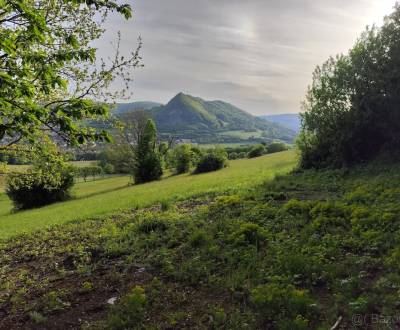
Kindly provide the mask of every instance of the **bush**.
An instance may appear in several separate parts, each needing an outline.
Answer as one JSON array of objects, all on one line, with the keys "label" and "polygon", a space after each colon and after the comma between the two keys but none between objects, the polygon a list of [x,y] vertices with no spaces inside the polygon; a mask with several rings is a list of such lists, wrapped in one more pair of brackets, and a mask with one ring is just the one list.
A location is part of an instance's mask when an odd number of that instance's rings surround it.
[{"label": "bush", "polygon": [[115,173],[115,169],[113,165],[109,163],[107,164],[105,164],[103,168],[104,173],[107,174],[113,174]]},{"label": "bush", "polygon": [[194,173],[196,174],[209,172],[218,170],[223,168],[226,167],[227,163],[227,155],[225,150],[224,149],[216,148],[217,149],[212,149],[208,151],[203,155],[200,158],[199,162],[198,162]]},{"label": "bush", "polygon": [[248,154],[248,158],[252,158],[259,157],[265,154],[266,152],[266,150],[264,146],[262,145],[257,145],[253,147],[252,148]]},{"label": "bush", "polygon": [[272,143],[267,146],[267,152],[268,154],[285,151],[288,150],[288,146],[284,143],[280,142],[274,142],[276,143]]},{"label": "bush", "polygon": [[172,165],[175,169],[176,174],[180,174],[189,172],[192,165],[193,157],[193,153],[190,145],[186,144],[184,144],[176,147],[173,151],[171,156],[172,158]]},{"label": "bush", "polygon": [[135,183],[139,184],[140,183],[144,183],[160,179],[163,173],[162,164],[161,158],[160,158],[159,154],[155,152],[151,152],[143,157],[140,161],[137,162],[138,166],[136,166],[133,174]]},{"label": "bush", "polygon": [[8,175],[6,193],[13,202],[16,209],[28,209],[42,206],[65,200],[70,198],[70,189],[73,185],[74,181],[74,172],[71,166],[63,166],[62,168],[54,167],[45,169],[35,168],[30,169],[25,173],[12,173]]}]

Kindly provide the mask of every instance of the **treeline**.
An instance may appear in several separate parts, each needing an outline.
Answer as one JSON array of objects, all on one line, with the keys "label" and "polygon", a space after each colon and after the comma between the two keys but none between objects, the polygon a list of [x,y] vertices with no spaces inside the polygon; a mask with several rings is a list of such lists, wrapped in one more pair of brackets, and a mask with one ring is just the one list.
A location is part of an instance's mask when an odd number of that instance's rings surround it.
[{"label": "treeline", "polygon": [[312,84],[309,88],[307,96],[303,106],[302,123],[302,131],[297,143],[301,153],[301,164],[302,168],[335,166],[336,167],[347,166],[370,160],[383,153],[398,154],[400,150],[400,7],[398,3],[393,13],[386,18],[382,27],[367,28],[347,55],[340,55],[329,60],[315,70]]},{"label": "treeline", "polygon": [[236,147],[227,147],[226,150],[228,154],[228,158],[232,160],[236,159],[251,158],[258,157],[263,155],[268,154],[284,151],[289,149],[288,145],[282,142],[274,142],[269,144],[264,142],[264,143],[253,145],[244,146]]}]

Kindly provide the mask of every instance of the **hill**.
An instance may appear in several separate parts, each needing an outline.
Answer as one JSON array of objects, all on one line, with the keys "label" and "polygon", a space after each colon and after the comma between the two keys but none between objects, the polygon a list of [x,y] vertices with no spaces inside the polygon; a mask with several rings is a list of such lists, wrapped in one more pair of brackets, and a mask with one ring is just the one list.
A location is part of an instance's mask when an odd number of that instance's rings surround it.
[{"label": "hill", "polygon": [[[148,112],[155,121],[160,134],[173,135],[179,138],[192,140],[199,143],[250,142],[260,142],[264,140],[281,140],[287,142],[292,142],[296,134],[291,130],[275,123],[269,122],[248,113],[228,103],[221,101],[207,101],[200,98],[185,94],[179,93],[165,105],[159,105],[148,110]],[[130,110],[126,104],[115,109],[117,114],[122,112],[133,111],[138,108],[134,105]]]},{"label": "hill", "polygon": [[301,128],[301,122],[300,115],[298,114],[279,114],[277,115],[272,115],[260,116],[260,118],[264,119],[270,122],[276,123],[297,133],[299,133]]},{"label": "hill", "polygon": [[160,106],[161,104],[156,102],[142,101],[137,101],[139,102],[125,103],[118,103],[115,108],[112,112],[112,113],[117,115],[119,114],[140,109],[147,110]]},{"label": "hill", "polygon": [[[350,169],[317,171],[296,171],[287,175],[281,175],[260,185],[261,180],[286,164],[276,158],[289,153],[233,163],[231,167],[218,172],[196,177],[196,183],[182,175],[153,183],[106,192],[103,199],[97,194],[76,200],[22,213],[19,224],[39,227],[37,221],[42,222],[41,231],[1,240],[0,269],[2,281],[0,293],[0,329],[134,329],[368,329],[382,329],[387,327],[369,327],[382,315],[398,314],[400,208],[399,204],[400,164],[378,164]],[[97,200],[97,206],[103,208],[108,204],[118,210],[122,202],[131,209],[116,215],[94,219],[81,213],[95,207],[90,200]],[[1,234],[15,219],[15,214],[1,222]],[[64,223],[51,229],[43,228],[43,218],[47,218],[51,224]],[[55,220],[68,214],[76,216],[77,221]],[[142,198],[145,191],[149,200],[139,205],[134,201]],[[250,177],[257,186],[240,186]],[[179,202],[167,203],[173,194]],[[68,205],[76,211],[70,214],[64,206]],[[209,194],[198,194],[208,188],[213,188]],[[397,320],[379,318],[386,324]],[[134,205],[149,206],[145,209],[136,209]],[[242,169],[240,177],[237,172],[239,163]],[[220,188],[221,181],[229,191]],[[162,206],[153,204],[163,200]],[[172,194],[165,184],[174,189]]]},{"label": "hill", "polygon": [[294,167],[296,162],[296,153],[292,151],[287,151],[248,160],[247,159],[230,161],[229,167],[219,171],[200,175],[190,175],[168,176],[160,181],[139,185],[128,185],[130,178],[126,176],[118,176],[108,179],[76,184],[73,193],[76,198],[72,200],[22,212],[12,212],[11,204],[5,193],[0,192],[0,239],[16,234],[30,231],[56,224],[64,223],[69,221],[87,219],[137,207],[145,207],[161,201],[168,201],[205,193],[226,191],[259,183],[278,174],[285,173]]}]

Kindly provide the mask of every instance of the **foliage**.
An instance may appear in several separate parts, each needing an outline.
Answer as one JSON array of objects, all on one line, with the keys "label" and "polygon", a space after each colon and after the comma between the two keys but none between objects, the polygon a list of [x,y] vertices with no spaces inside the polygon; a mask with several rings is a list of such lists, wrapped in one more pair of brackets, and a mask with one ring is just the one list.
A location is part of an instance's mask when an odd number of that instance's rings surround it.
[{"label": "foliage", "polygon": [[106,168],[111,166],[113,169],[112,173],[127,174],[131,173],[134,165],[134,157],[132,149],[124,143],[120,143],[118,137],[115,142],[108,145],[105,148],[98,156],[99,164],[103,169],[106,173]]},{"label": "foliage", "polygon": [[206,151],[203,155],[201,155],[194,172],[196,174],[210,172],[214,171],[219,170],[227,166],[227,156],[226,151],[222,148],[215,148]]},{"label": "foliage", "polygon": [[[308,329],[308,318],[313,316],[313,311],[312,304],[314,303],[306,291],[297,289],[291,285],[285,285],[272,283],[270,284],[260,285],[253,289],[251,293],[251,300],[262,317],[269,321],[275,322],[278,324],[278,328],[295,329]],[[302,323],[298,321],[302,319]]]},{"label": "foliage", "polygon": [[194,155],[191,146],[187,144],[181,144],[183,145],[179,145],[173,149],[170,155],[171,161],[170,160],[172,167],[176,170],[176,174],[180,174],[189,172],[193,163],[194,157]]},{"label": "foliage", "polygon": [[268,154],[285,151],[289,149],[287,145],[285,143],[279,142],[275,142],[268,145],[267,146],[267,152]]},{"label": "foliage", "polygon": [[90,176],[94,179],[102,174],[103,174],[103,168],[99,166],[83,166],[85,167],[80,167],[75,169],[75,173],[80,177],[81,177],[86,181],[89,176],[90,178]]},{"label": "foliage", "polygon": [[103,34],[103,24],[108,14],[113,11],[119,13],[127,19],[131,17],[131,9],[129,4],[119,4],[114,1],[83,0],[79,1],[66,0],[50,1],[18,1],[2,0],[1,5],[0,33],[0,139],[2,151],[21,141],[30,144],[36,144],[39,137],[52,132],[73,145],[82,144],[88,140],[109,141],[109,135],[104,131],[98,132],[80,123],[86,118],[106,116],[109,108],[100,101],[108,101],[118,94],[107,91],[110,83],[118,77],[127,83],[130,79],[130,69],[139,66],[139,57],[138,50],[127,57],[120,54],[118,44],[115,56],[110,63],[96,58],[96,51],[91,42],[97,39]]},{"label": "foliage", "polygon": [[[96,219],[71,222],[1,241],[0,268],[0,307],[3,312],[2,327],[17,323],[27,328],[36,326],[29,322],[43,321],[46,327],[65,326],[78,327],[84,322],[90,328],[152,328],[305,329],[330,329],[340,318],[340,328],[364,329],[371,324],[354,324],[354,315],[361,315],[363,320],[368,320],[368,315],[397,315],[398,307],[400,239],[399,196],[400,168],[398,164],[374,164],[349,170],[297,171],[288,175],[282,175],[260,185],[237,189],[233,192],[203,195],[179,201],[166,210],[160,210],[158,197],[156,206]],[[258,165],[271,162],[285,153],[233,163],[241,162],[246,173],[253,162],[259,161]],[[115,306],[110,306],[108,316],[98,312],[108,298],[117,294]],[[212,176],[208,186],[231,167]],[[71,319],[70,315],[81,315],[81,321]],[[171,180],[185,179],[189,176],[175,176]],[[171,185],[186,185],[181,181],[173,181]],[[148,185],[159,187],[165,180]],[[283,193],[286,198],[270,198]],[[93,285],[85,285],[89,278]],[[137,195],[143,195],[143,189]]]},{"label": "foliage", "polygon": [[[229,191],[233,193],[241,189],[246,189],[254,185],[259,184],[268,179],[272,179],[275,175],[286,173],[294,168],[297,160],[294,151],[289,151],[250,160],[238,160],[230,162],[230,166],[220,171],[198,176],[171,176],[158,181],[142,185],[130,185],[130,178],[126,176],[120,176],[94,181],[76,183],[72,192],[77,198],[72,200],[36,210],[26,211],[22,213],[12,213],[10,202],[5,194],[0,194],[0,239],[8,238],[23,232],[31,232],[45,227],[63,224],[75,220],[90,219],[116,213],[122,210],[130,210],[134,208],[142,208],[168,201],[172,202],[176,200],[189,198],[207,193],[214,195]],[[283,191],[277,187],[278,191]]]},{"label": "foliage", "polygon": [[142,134],[139,137],[137,141],[137,145],[135,149],[135,159],[133,173],[135,183],[143,183],[151,181],[160,179],[163,173],[162,167],[162,163],[160,155],[157,149],[157,131],[154,122],[150,119],[148,119],[145,127]]},{"label": "foliage", "polygon": [[252,158],[259,157],[266,153],[266,149],[265,146],[260,144],[252,147],[248,154],[248,158]]},{"label": "foliage", "polygon": [[318,167],[351,165],[372,159],[381,153],[389,151],[393,153],[400,151],[399,125],[400,121],[398,109],[400,103],[398,90],[400,49],[400,5],[397,4],[393,13],[387,17],[384,24],[381,28],[373,27],[367,29],[347,55],[342,55],[330,59],[315,70],[312,83],[303,106],[302,123],[302,133],[298,141],[298,145],[301,152],[301,166],[305,168]]},{"label": "foliage", "polygon": [[73,185],[74,172],[72,167],[63,163],[62,161],[53,159],[49,162],[36,164],[25,173],[10,173],[7,178],[7,186],[6,191],[8,196],[13,202],[16,209],[28,209],[42,206],[65,200],[70,197],[70,190]]},{"label": "foliage", "polygon": [[107,328],[112,329],[118,330],[119,329],[123,330],[128,328],[131,329],[139,329],[141,328],[137,325],[144,321],[143,320],[145,315],[145,310],[147,302],[147,298],[143,288],[139,286],[136,286],[132,288],[131,292],[123,297],[123,298],[116,307],[112,314],[111,313],[107,322]]}]

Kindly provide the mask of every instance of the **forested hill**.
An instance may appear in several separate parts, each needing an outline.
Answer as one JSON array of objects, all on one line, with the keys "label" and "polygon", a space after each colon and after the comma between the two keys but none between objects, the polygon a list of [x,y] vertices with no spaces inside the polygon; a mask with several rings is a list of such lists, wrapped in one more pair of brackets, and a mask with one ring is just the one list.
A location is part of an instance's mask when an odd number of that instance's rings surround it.
[{"label": "forested hill", "polygon": [[[200,98],[185,94],[179,93],[165,105],[160,105],[149,108],[150,102],[141,102],[132,104],[131,108],[126,104],[119,105],[116,109],[114,113],[118,114],[136,110],[140,108],[146,110],[155,121],[158,129],[161,133],[168,134],[173,134],[177,136],[196,140],[204,138],[211,142],[223,142],[212,139],[218,135],[223,134],[225,139],[229,136],[229,132],[243,132],[250,136],[253,131],[255,136],[271,139],[278,139],[288,142],[292,142],[296,134],[295,132],[276,123],[270,122],[252,115],[228,103],[221,101],[207,101]],[[235,134],[237,139],[238,134]],[[142,107],[139,106],[143,103]]]}]

